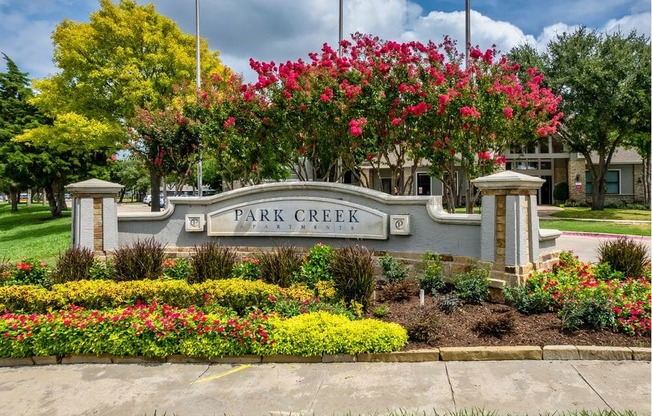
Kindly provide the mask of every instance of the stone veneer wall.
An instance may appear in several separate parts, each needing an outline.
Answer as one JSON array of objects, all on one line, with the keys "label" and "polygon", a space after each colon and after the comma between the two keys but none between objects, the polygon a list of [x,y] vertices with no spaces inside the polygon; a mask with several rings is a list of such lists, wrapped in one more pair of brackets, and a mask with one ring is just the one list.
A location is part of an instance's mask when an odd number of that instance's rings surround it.
[{"label": "stone veneer wall", "polygon": [[[586,185],[586,176],[585,159],[579,159],[577,160],[569,160],[568,164],[569,194],[569,199],[573,201],[584,203],[587,201],[585,183]],[[580,190],[576,190],[576,176],[579,175],[580,179],[579,181],[582,185]]]}]

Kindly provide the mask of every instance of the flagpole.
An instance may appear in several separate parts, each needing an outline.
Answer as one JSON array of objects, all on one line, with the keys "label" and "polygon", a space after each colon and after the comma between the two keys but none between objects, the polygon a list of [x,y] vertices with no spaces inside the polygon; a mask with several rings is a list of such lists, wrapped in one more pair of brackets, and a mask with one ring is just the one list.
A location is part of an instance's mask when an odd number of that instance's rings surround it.
[{"label": "flagpole", "polygon": [[470,25],[470,0],[465,0],[466,5],[465,12],[465,64],[468,69],[469,55],[469,51],[471,39]]},{"label": "flagpole", "polygon": [[343,0],[339,0],[339,39],[338,46],[339,44],[338,52],[338,56],[342,57],[342,48],[341,43],[343,39]]},{"label": "flagpole", "polygon": [[[200,46],[200,13],[199,0],[195,0],[196,33],[196,85],[197,93],[201,89],[201,85]],[[202,155],[201,143],[200,142],[199,152],[199,156],[197,166],[197,178],[198,196],[201,197],[203,196],[203,182]]]}]

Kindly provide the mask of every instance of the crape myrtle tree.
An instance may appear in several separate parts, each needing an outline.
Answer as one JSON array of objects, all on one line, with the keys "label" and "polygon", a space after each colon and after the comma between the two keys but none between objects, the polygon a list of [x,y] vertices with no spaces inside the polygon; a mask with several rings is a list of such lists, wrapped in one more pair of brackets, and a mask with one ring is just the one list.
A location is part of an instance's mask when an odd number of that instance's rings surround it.
[{"label": "crape myrtle tree", "polygon": [[425,159],[429,161],[431,174],[443,182],[449,211],[454,207],[457,195],[454,173],[457,165],[461,167],[467,182],[464,187],[466,212],[471,213],[479,195],[471,183],[472,179],[491,174],[504,167],[505,160],[504,153],[509,146],[526,144],[555,133],[563,114],[557,110],[560,100],[550,89],[542,87],[543,75],[533,68],[526,69],[524,77],[519,78],[520,65],[512,63],[504,56],[498,57],[494,48],[483,51],[471,47],[468,65],[462,69],[462,55],[457,52],[454,42],[446,39],[442,47],[447,57],[443,72],[437,76],[444,82],[431,83],[426,100],[429,106],[423,118],[423,128],[430,133],[430,141],[421,147]]},{"label": "crape myrtle tree", "polygon": [[562,128],[558,129],[559,136],[574,151],[583,155],[592,180],[592,210],[603,210],[607,189],[605,177],[615,151],[620,147],[636,147],[644,158],[649,149],[650,123],[651,116],[650,107],[651,72],[650,65],[650,39],[632,32],[628,36],[619,32],[603,33],[582,27],[571,33],[562,33],[548,43],[547,50],[539,54],[531,47],[521,46],[512,50],[509,55],[518,62],[539,62],[549,84],[554,91],[562,96],[561,110],[566,114]]},{"label": "crape myrtle tree", "polygon": [[[363,186],[370,187],[373,181],[366,172],[379,176],[381,166],[388,167],[397,181],[401,180],[407,160],[413,160],[413,170],[420,162],[415,151],[424,135],[415,120],[425,112],[422,87],[432,60],[440,55],[432,51],[432,45],[425,46],[417,42],[402,43],[381,41],[378,37],[356,34],[352,42],[342,41],[342,57],[326,43],[320,53],[311,53],[309,63],[302,60],[281,64],[252,62],[251,66],[260,76],[254,87],[256,92],[267,98],[271,103],[268,117],[277,125],[277,140],[291,150],[289,165],[300,179],[339,181],[345,171],[351,172]],[[409,190],[413,175],[409,174],[405,188]]]},{"label": "crape myrtle tree", "polygon": [[179,106],[158,110],[141,109],[129,122],[130,127],[129,134],[131,139],[127,147],[135,156],[143,160],[149,173],[152,192],[151,211],[156,212],[160,210],[160,202],[159,198],[163,177],[174,174],[182,184],[185,178],[191,171],[197,160],[198,155],[197,150],[200,143],[198,123],[185,116]]},{"label": "crape myrtle tree", "polygon": [[214,184],[221,184],[224,188],[233,189],[235,185],[246,186],[258,184],[265,180],[280,180],[289,178],[286,160],[286,149],[281,148],[282,143],[276,141],[271,120],[268,116],[270,103],[263,95],[256,94],[252,85],[243,84],[241,76],[230,74],[224,77],[219,74],[215,74],[203,81],[201,90],[196,98],[186,101],[184,108],[188,115],[196,119],[200,125],[204,148],[203,158],[209,161],[209,166],[216,169],[212,180]]},{"label": "crape myrtle tree", "polygon": [[[412,42],[402,43],[381,40],[375,37],[357,34],[351,43],[344,41],[342,45],[343,55],[339,56],[326,44],[319,53],[309,54],[310,62],[300,60],[279,65],[252,61],[251,66],[258,73],[259,81],[240,90],[251,99],[257,95],[268,104],[265,117],[273,127],[266,130],[276,138],[279,149],[289,149],[288,167],[292,168],[300,179],[339,180],[343,168],[355,174],[363,186],[371,186],[372,180],[365,172],[378,175],[381,167],[388,167],[398,183],[410,160],[413,170],[424,160],[430,162],[430,173],[444,182],[450,197],[449,209],[455,206],[454,169],[461,166],[469,180],[496,171],[504,162],[503,152],[508,145],[526,142],[554,133],[562,114],[556,110],[560,99],[541,86],[543,76],[534,70],[529,70],[523,84],[517,76],[519,67],[508,62],[505,57],[495,58],[496,50],[483,52],[473,49],[469,68],[462,68],[461,57],[452,41],[446,38],[442,44]],[[466,198],[467,210],[471,210],[477,196],[469,184]],[[404,192],[411,192],[412,171],[406,179]]]},{"label": "crape myrtle tree", "polygon": [[[85,117],[89,121],[105,124],[108,131],[122,130],[122,135],[116,138],[114,147],[126,146],[133,138],[128,132],[128,122],[137,116],[143,108],[158,116],[158,112],[165,112],[170,100],[176,94],[175,86],[184,85],[195,78],[195,37],[182,32],[172,20],[158,14],[153,5],[139,5],[133,0],[121,0],[117,3],[107,0],[99,0],[100,8],[91,14],[88,22],[74,22],[66,19],[56,27],[52,35],[54,47],[54,62],[59,71],[50,77],[34,82],[35,89],[39,92],[33,101],[36,106],[55,120],[72,114]],[[217,52],[209,52],[206,41],[201,40],[201,72],[203,77],[228,70],[220,63]],[[147,158],[147,166],[156,166],[155,171],[159,173],[157,162],[158,152],[137,152],[140,157]],[[158,210],[159,188],[152,182],[153,209]],[[77,171],[81,179],[90,176],[91,172]],[[77,140],[80,136],[68,135],[69,140]]]}]

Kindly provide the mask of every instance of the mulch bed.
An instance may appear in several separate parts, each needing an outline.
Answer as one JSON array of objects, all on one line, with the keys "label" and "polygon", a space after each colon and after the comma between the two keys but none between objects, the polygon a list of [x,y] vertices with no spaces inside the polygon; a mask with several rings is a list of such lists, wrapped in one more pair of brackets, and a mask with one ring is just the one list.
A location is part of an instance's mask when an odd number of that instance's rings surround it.
[{"label": "mulch bed", "polygon": [[[406,350],[436,347],[510,346],[581,345],[635,347],[651,347],[650,337],[636,337],[618,333],[585,329],[570,333],[561,331],[560,320],[555,313],[549,313],[533,315],[522,315],[510,306],[497,303],[485,303],[481,305],[462,305],[449,315],[441,312],[432,296],[426,296],[424,306],[420,308],[418,295],[402,302],[376,302],[376,306],[383,304],[388,306],[388,315],[379,319],[390,322],[395,322],[405,326],[420,316],[427,315],[426,321],[431,323],[426,341],[417,342],[411,339]],[[480,323],[498,321],[511,321],[513,329],[503,333],[489,334],[479,332],[476,327]],[[370,308],[369,317],[373,317],[375,306]]]}]

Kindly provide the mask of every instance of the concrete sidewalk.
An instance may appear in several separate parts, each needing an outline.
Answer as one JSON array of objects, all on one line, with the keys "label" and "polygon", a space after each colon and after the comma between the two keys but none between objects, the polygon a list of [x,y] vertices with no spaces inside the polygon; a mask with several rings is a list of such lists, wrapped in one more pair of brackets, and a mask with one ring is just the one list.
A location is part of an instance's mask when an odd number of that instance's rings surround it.
[{"label": "concrete sidewalk", "polygon": [[651,414],[650,361],[513,361],[455,362],[396,363],[270,364],[244,365],[212,364],[82,364],[0,368],[0,415],[154,415],[256,415],[303,414],[307,415],[380,414],[401,410],[428,414],[477,409],[494,410],[504,414],[535,414],[579,410],[632,410],[639,414]]}]

